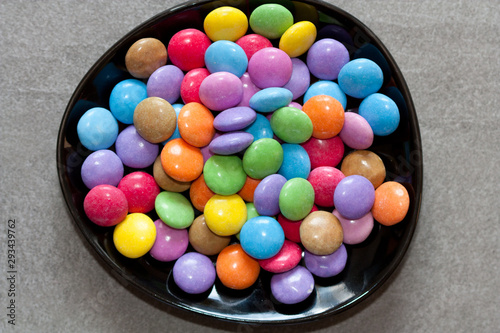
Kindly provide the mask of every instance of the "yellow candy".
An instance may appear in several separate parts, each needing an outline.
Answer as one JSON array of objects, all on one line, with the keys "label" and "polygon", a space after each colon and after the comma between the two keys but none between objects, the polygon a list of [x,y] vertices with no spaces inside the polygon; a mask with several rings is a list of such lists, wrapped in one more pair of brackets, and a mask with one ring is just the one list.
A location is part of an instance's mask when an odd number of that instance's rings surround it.
[{"label": "yellow candy", "polygon": [[156,239],[156,228],[151,218],[144,214],[140,213],[133,213],[128,215],[124,220],[115,227],[113,235],[113,241],[116,248],[123,256],[130,258],[137,258],[146,254],[152,247]]},{"label": "yellow candy", "polygon": [[281,37],[279,44],[279,48],[289,55],[291,58],[300,56],[306,52],[311,47],[315,40],[317,32],[314,24],[308,21],[302,21],[294,24],[289,28],[285,32]]},{"label": "yellow candy", "polygon": [[220,236],[230,236],[238,233],[246,221],[247,215],[247,209],[244,200],[237,194],[226,196],[216,194],[209,199],[205,206],[204,213],[206,224],[212,232]]},{"label": "yellow candy", "polygon": [[236,8],[227,6],[223,6],[211,11],[206,17],[204,21],[204,28],[206,35],[213,41],[224,40],[235,41],[241,37],[244,36],[248,28],[248,20],[246,15],[240,10]]}]

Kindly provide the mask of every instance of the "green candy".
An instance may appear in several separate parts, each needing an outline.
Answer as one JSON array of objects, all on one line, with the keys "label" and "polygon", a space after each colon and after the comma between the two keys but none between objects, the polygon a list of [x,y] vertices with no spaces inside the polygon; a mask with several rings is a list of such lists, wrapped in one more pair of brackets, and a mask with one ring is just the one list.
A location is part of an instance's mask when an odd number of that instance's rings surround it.
[{"label": "green candy", "polygon": [[230,195],[235,194],[242,189],[246,180],[246,176],[241,159],[237,156],[231,155],[214,155],[208,159],[204,166],[203,171],[204,179],[207,186],[214,192],[221,195]]},{"label": "green candy", "polygon": [[307,114],[303,112],[303,111],[293,107],[282,107],[274,112],[270,121],[271,127],[275,135],[282,140],[288,143],[299,144],[305,142],[311,137],[313,130],[312,122]]},{"label": "green candy", "polygon": [[315,196],[313,187],[306,179],[300,178],[292,178],[285,183],[280,192],[279,197],[279,205],[282,215],[289,219],[289,220],[296,221],[303,219],[309,214],[313,206]]},{"label": "green candy", "polygon": [[248,176],[255,179],[262,179],[269,175],[276,173],[279,169],[283,161],[283,150],[279,142],[270,138],[263,138],[253,142],[247,149],[243,157],[243,169]]},{"label": "green candy", "polygon": [[255,9],[250,16],[249,23],[251,28],[254,32],[270,39],[280,38],[283,33],[294,23],[293,15],[288,9],[281,5],[277,4],[264,4]]},{"label": "green candy", "polygon": [[169,226],[176,229],[183,229],[188,227],[194,222],[194,210],[188,199],[181,194],[175,192],[163,191],[155,198],[155,209],[157,214],[164,223]]}]

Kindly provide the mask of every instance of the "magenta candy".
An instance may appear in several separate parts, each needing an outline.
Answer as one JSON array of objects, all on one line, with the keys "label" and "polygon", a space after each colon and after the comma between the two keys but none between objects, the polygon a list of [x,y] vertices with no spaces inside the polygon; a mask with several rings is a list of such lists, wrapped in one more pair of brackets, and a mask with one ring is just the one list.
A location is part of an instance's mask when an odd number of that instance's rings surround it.
[{"label": "magenta candy", "polygon": [[288,107],[292,107],[296,108],[300,110],[302,110],[302,105],[298,104],[300,103],[295,102],[291,102],[288,106],[287,104]]},{"label": "magenta candy", "polygon": [[111,150],[98,150],[89,155],[82,164],[81,171],[81,176],[85,185],[90,189],[98,185],[106,184],[114,186],[117,186],[123,176],[124,172],[123,164],[119,157]]},{"label": "magenta candy", "polygon": [[279,174],[273,174],[264,178],[257,186],[254,192],[254,204],[257,211],[259,215],[272,216],[276,215],[280,212],[279,203],[279,195],[281,190],[287,179],[283,176]]},{"label": "magenta candy", "polygon": [[243,86],[241,80],[234,74],[227,72],[217,72],[210,75],[204,79],[200,86],[199,95],[201,101],[208,109],[215,111],[221,111],[235,106],[239,104],[243,96]]},{"label": "magenta candy", "polygon": [[335,167],[339,164],[343,157],[344,153],[344,145],[339,135],[329,139],[323,139],[311,138],[307,141],[301,145],[307,152],[310,158],[311,165],[311,169],[313,169],[322,166],[328,166]]},{"label": "magenta candy", "polygon": [[110,185],[97,185],[90,190],[85,197],[83,205],[85,213],[90,220],[97,225],[105,227],[113,226],[124,220],[128,212],[128,203],[125,194],[119,189]]},{"label": "magenta candy", "polygon": [[207,35],[201,31],[196,29],[183,29],[173,35],[169,42],[167,51],[169,60],[183,71],[189,71],[196,68],[200,68],[205,66],[204,56],[207,49],[210,46],[211,42]]},{"label": "magenta candy", "polygon": [[331,38],[325,38],[315,42],[308,51],[307,56],[307,65],[311,73],[316,77],[323,80],[333,80],[337,79],[339,73],[343,66],[349,62],[349,52],[343,44]]},{"label": "magenta candy", "polygon": [[293,68],[292,62],[289,56],[283,51],[274,47],[270,47],[259,50],[255,53],[249,61],[248,68],[248,72],[253,83],[259,88],[282,87],[290,80]]},{"label": "magenta candy", "polygon": [[159,148],[158,144],[154,144],[147,141],[138,134],[134,125],[130,125],[121,132],[117,137],[115,145],[116,153],[123,163],[125,165],[132,168],[140,169],[145,168],[153,164],[159,153]]},{"label": "magenta candy", "polygon": [[243,95],[241,100],[238,106],[249,106],[249,102],[251,98],[256,92],[260,91],[260,88],[259,88],[252,82],[248,73],[246,71],[240,79],[243,85]]},{"label": "magenta candy", "polygon": [[359,219],[368,213],[371,209],[373,205],[375,197],[375,191],[371,182],[365,177],[357,175],[352,175],[346,177],[339,182],[335,190],[334,197],[334,201],[335,207],[341,215],[348,219]]},{"label": "magenta candy", "polygon": [[292,58],[292,74],[290,80],[282,87],[291,91],[293,95],[293,100],[294,100],[302,96],[307,90],[310,84],[310,75],[309,70],[307,66],[303,61],[298,58]]},{"label": "magenta candy", "polygon": [[368,148],[373,144],[374,134],[372,129],[368,122],[363,117],[356,113],[350,112],[345,112],[344,124],[339,136],[345,144],[351,148],[359,150],[363,150]]},{"label": "magenta candy", "polygon": [[250,125],[255,121],[257,115],[255,111],[249,107],[241,106],[225,110],[218,114],[215,118],[213,123],[214,129],[225,132],[241,130]]},{"label": "magenta candy", "polygon": [[166,262],[176,260],[184,254],[189,244],[188,231],[187,229],[175,229],[168,226],[160,219],[157,219],[154,223],[156,227],[156,239],[149,253],[155,259],[159,261]]},{"label": "magenta candy", "polygon": [[339,169],[332,167],[326,166],[318,167],[312,170],[309,175],[307,179],[313,187],[315,195],[314,201],[316,205],[327,207],[332,207],[334,204],[334,193],[336,188],[341,180],[345,178],[345,176]]},{"label": "magenta candy", "polygon": [[248,60],[258,51],[264,48],[273,46],[269,39],[261,35],[257,34],[248,34],[238,39],[236,42],[244,51],[247,56]]},{"label": "magenta candy", "polygon": [[118,187],[127,197],[129,213],[147,213],[154,209],[156,196],[160,193],[160,189],[155,180],[150,174],[140,171],[129,173],[123,178],[118,185]]},{"label": "magenta candy", "polygon": [[265,270],[274,273],[282,273],[288,271],[297,266],[302,258],[302,250],[299,245],[289,240],[285,240],[281,249],[276,255],[268,259],[260,260],[259,261],[260,266]]},{"label": "magenta candy", "polygon": [[342,226],[343,232],[343,243],[353,245],[358,244],[366,240],[372,231],[374,226],[374,222],[373,217],[371,212],[358,219],[346,219],[335,209],[333,213],[339,220]]},{"label": "magenta candy", "polygon": [[272,294],[276,300],[284,304],[294,304],[302,302],[310,296],[314,289],[314,277],[304,266],[297,266],[296,267],[287,272],[276,274],[271,278],[271,290]]},{"label": "magenta candy", "polygon": [[173,278],[177,286],[185,292],[191,294],[198,294],[206,292],[212,287],[215,282],[216,276],[216,270],[211,260],[205,255],[195,252],[189,252],[180,257],[176,262],[172,270]]},{"label": "magenta candy", "polygon": [[326,278],[332,277],[337,275],[343,271],[346,265],[347,259],[347,252],[344,244],[342,244],[336,251],[329,255],[322,255],[324,256],[315,255],[306,250],[304,252],[304,262],[308,270],[313,274],[319,277]]},{"label": "magenta candy", "polygon": [[171,104],[173,104],[177,101],[180,96],[181,86],[184,77],[184,73],[177,67],[173,65],[167,65],[159,68],[154,72],[152,73],[147,82],[147,91],[148,97],[159,97],[167,101]]},{"label": "magenta candy", "polygon": [[220,155],[230,155],[235,154],[244,150],[253,142],[254,138],[252,134],[246,132],[238,131],[223,134],[212,140],[209,145],[209,149],[212,153]]}]

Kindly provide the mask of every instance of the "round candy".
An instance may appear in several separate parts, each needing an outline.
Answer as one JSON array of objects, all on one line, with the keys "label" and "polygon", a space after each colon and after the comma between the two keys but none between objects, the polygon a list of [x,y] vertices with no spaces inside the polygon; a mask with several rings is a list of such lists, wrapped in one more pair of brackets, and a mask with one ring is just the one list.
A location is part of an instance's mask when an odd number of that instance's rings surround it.
[{"label": "round candy", "polygon": [[300,226],[300,235],[301,241],[306,250],[316,255],[328,255],[333,253],[341,246],[343,239],[343,232],[342,227],[339,221],[332,213],[324,211],[316,211],[309,214],[302,222]]},{"label": "round candy", "polygon": [[153,165],[153,175],[156,182],[162,189],[167,191],[174,192],[183,192],[190,188],[192,182],[184,182],[178,181],[166,174],[162,166],[161,161],[161,156],[158,156],[155,161]]},{"label": "round candy", "polygon": [[359,106],[359,115],[363,117],[370,125],[375,135],[386,136],[394,132],[397,128],[399,126],[400,118],[399,110],[395,102],[390,98],[385,95],[377,93],[370,95],[363,100]]},{"label": "round candy", "polygon": [[304,262],[308,270],[313,274],[319,277],[326,278],[332,277],[337,275],[341,273],[344,269],[346,265],[347,261],[347,252],[343,243],[336,251],[331,254],[327,255],[317,255],[313,254],[306,250],[304,253]]},{"label": "round candy", "polygon": [[339,41],[329,38],[324,38],[314,43],[309,50],[307,56],[307,65],[311,73],[318,78],[324,80],[336,80],[343,66],[349,62],[349,53],[345,46]]},{"label": "round candy", "polygon": [[244,106],[240,106],[225,110],[218,114],[215,118],[213,124],[214,128],[220,131],[226,132],[233,131],[241,130],[250,125],[255,121],[257,115],[255,111],[249,107]]},{"label": "round candy", "polygon": [[292,92],[292,99],[295,100],[302,96],[307,90],[310,84],[310,75],[309,70],[304,62],[298,58],[292,58],[292,74],[290,80],[282,87]]},{"label": "round candy", "polygon": [[342,226],[343,232],[343,243],[353,245],[358,244],[366,240],[372,231],[374,226],[374,222],[373,217],[371,211],[364,216],[359,219],[354,220],[344,218],[336,209],[332,212],[339,220]]},{"label": "round candy", "polygon": [[172,104],[176,102],[180,96],[181,83],[182,83],[184,77],[184,73],[177,66],[171,65],[167,65],[159,68],[154,72],[152,73],[147,82],[147,93],[149,97],[159,97],[167,101]]},{"label": "round candy", "polygon": [[182,256],[186,251],[189,244],[188,233],[187,229],[174,229],[165,224],[160,218],[153,222],[155,225],[157,234],[155,242],[149,252],[152,257],[158,261],[167,262],[175,260]]},{"label": "round candy", "polygon": [[163,168],[168,175],[178,181],[185,182],[192,181],[199,177],[203,170],[203,156],[199,148],[194,147],[185,142],[183,139],[179,138],[167,142],[163,148],[161,154],[161,161]]},{"label": "round candy", "polygon": [[335,137],[328,139],[323,140],[312,137],[301,145],[307,152],[309,156],[312,170],[320,166],[330,166],[334,167],[338,165],[342,159],[344,154],[344,145],[342,141],[339,136],[335,136]]},{"label": "round candy", "polygon": [[214,192],[221,195],[229,195],[234,194],[241,190],[246,180],[246,175],[243,169],[242,161],[239,157],[234,155],[231,156],[215,155],[208,159],[204,166],[203,172],[205,181],[208,187]]},{"label": "round candy", "polygon": [[315,197],[314,201],[317,205],[325,207],[332,207],[334,204],[334,193],[337,186],[340,181],[346,177],[339,169],[333,167],[327,166],[322,167],[318,167],[312,170],[307,180],[310,182],[314,189],[314,193]]},{"label": "round candy", "polygon": [[242,290],[250,287],[257,281],[260,271],[260,266],[257,260],[254,259],[244,252],[240,244],[234,244],[228,246],[219,253],[216,263],[216,269],[217,275],[223,285],[231,289]]},{"label": "round candy", "polygon": [[394,181],[388,181],[378,187],[375,192],[375,201],[372,210],[373,218],[385,226],[390,226],[401,222],[407,214],[410,202],[408,192],[404,186]]},{"label": "round candy", "polygon": [[379,66],[374,62],[368,59],[361,58],[352,60],[342,67],[338,75],[338,82],[340,87],[345,94],[360,99],[362,99],[378,91],[382,87],[383,81],[383,73]]},{"label": "round candy", "polygon": [[217,235],[210,230],[206,224],[205,218],[203,214],[195,219],[189,229],[189,242],[197,252],[204,254],[209,256],[217,254],[223,250],[229,243],[232,237],[228,236],[221,236]]},{"label": "round candy", "polygon": [[189,192],[191,202],[195,208],[201,212],[203,212],[206,204],[211,197],[216,194],[206,185],[203,174],[201,174],[199,178],[192,182]]},{"label": "round candy", "polygon": [[125,124],[133,124],[133,119],[134,111],[136,107],[140,102],[148,97],[146,84],[141,81],[134,79],[128,79],[118,83],[113,89],[110,95],[109,102],[110,111],[117,120]]},{"label": "round candy", "polygon": [[241,80],[233,74],[228,72],[217,72],[210,75],[204,79],[200,86],[199,93],[200,99],[205,106],[214,111],[221,111],[238,105],[242,99],[243,93],[243,86]]},{"label": "round candy", "polygon": [[282,273],[288,271],[297,266],[302,258],[302,250],[299,245],[289,240],[285,240],[279,252],[274,256],[270,258],[261,260],[259,262],[261,268],[267,271],[274,273]]},{"label": "round candy", "polygon": [[298,177],[303,178],[308,178],[309,174],[311,170],[311,165],[309,157],[306,150],[301,146],[297,144],[290,144],[284,143],[282,145],[284,158],[281,166],[278,173],[285,177],[287,180]]},{"label": "round candy", "polygon": [[349,147],[355,149],[366,149],[370,147],[373,143],[374,135],[373,131],[369,123],[361,116],[353,112],[345,112],[344,125],[339,135],[343,142]]},{"label": "round candy", "polygon": [[332,97],[339,101],[344,109],[346,108],[347,104],[347,98],[344,92],[342,91],[337,83],[330,81],[321,80],[314,83],[308,88],[304,95],[303,100],[305,104],[311,97],[318,95],[327,95]]},{"label": "round candy", "polygon": [[210,75],[210,72],[205,68],[197,68],[193,69],[186,73],[181,84],[180,93],[182,99],[185,104],[192,102],[202,103],[199,96],[199,92],[200,86],[203,81],[206,77]]},{"label": "round candy", "polygon": [[149,77],[155,70],[166,64],[167,60],[167,50],[164,44],[156,38],[142,38],[134,43],[128,50],[125,57],[125,64],[129,73],[136,78],[144,79]]},{"label": "round candy", "polygon": [[279,48],[287,53],[292,58],[301,56],[308,51],[315,41],[317,32],[314,24],[308,21],[302,21],[294,24],[287,29],[283,34],[280,39]]},{"label": "round candy", "polygon": [[116,153],[120,158],[125,166],[138,169],[145,168],[153,164],[157,156],[158,156],[159,148],[158,144],[152,143],[143,138],[137,131],[134,125],[130,125],[121,132],[117,137],[115,147]]},{"label": "round candy", "polygon": [[358,219],[367,214],[371,209],[373,205],[375,196],[375,191],[371,182],[365,177],[357,175],[352,175],[346,177],[339,182],[335,190],[334,197],[334,201],[335,207],[342,216],[349,219]]},{"label": "round candy", "polygon": [[81,169],[81,175],[83,183],[90,189],[98,185],[106,184],[114,186],[117,186],[123,176],[124,172],[123,164],[119,157],[111,150],[103,149],[105,150],[99,150],[94,152],[87,157],[83,163]]},{"label": "round candy", "polygon": [[248,28],[248,21],[246,15],[240,10],[236,8],[228,6],[222,6],[212,11],[205,17],[204,24],[204,30],[208,37],[213,41],[224,40],[235,41],[245,35]]},{"label": "round candy", "polygon": [[279,204],[281,212],[288,219],[296,221],[302,219],[308,215],[312,208],[314,203],[314,190],[311,184],[306,179],[300,178],[294,178],[287,181],[284,185],[279,196]]},{"label": "round candy", "polygon": [[265,138],[272,139],[274,135],[274,134],[271,127],[270,122],[266,117],[260,114],[257,114],[256,117],[255,121],[249,126],[244,129],[247,132],[253,135],[254,139],[254,141]]},{"label": "round candy", "polygon": [[164,191],[157,195],[155,202],[155,208],[156,212],[162,221],[169,226],[176,229],[183,229],[189,227],[192,223],[194,219],[194,211],[192,206],[188,199],[179,193]]},{"label": "round candy", "polygon": [[281,175],[277,174],[271,174],[263,179],[256,188],[254,194],[254,204],[257,211],[259,215],[263,215],[272,216],[277,215],[280,211],[279,202],[279,198],[280,192],[287,179]]},{"label": "round candy", "polygon": [[278,138],[288,143],[302,143],[308,140],[311,136],[313,132],[313,125],[311,120],[306,113],[298,109],[291,107],[282,107],[273,113],[270,121],[272,130]]},{"label": "round candy", "polygon": [[249,101],[252,96],[257,92],[260,90],[251,80],[250,75],[246,71],[240,78],[241,81],[243,86],[243,93],[242,98],[238,106],[244,106],[249,107]]},{"label": "round candy", "polygon": [[113,242],[119,253],[128,258],[134,259],[145,255],[152,247],[156,238],[156,228],[152,219],[147,215],[140,213],[134,213],[127,215],[123,221],[116,225],[113,234]]},{"label": "round candy", "polygon": [[247,176],[246,179],[245,183],[241,190],[237,193],[242,199],[248,202],[253,202],[254,200],[254,193],[256,188],[261,181],[260,179],[255,179]]},{"label": "round candy", "polygon": [[261,112],[271,112],[288,105],[292,101],[293,93],[287,89],[278,87],[269,87],[271,88],[266,88],[259,91],[254,94],[249,101],[249,106],[256,111]]},{"label": "round candy", "polygon": [[319,139],[329,139],[339,134],[342,129],[344,122],[344,110],[340,102],[331,96],[325,95],[318,95],[310,98],[302,107],[302,111],[306,113],[311,120],[313,127],[313,131],[312,136]]},{"label": "round candy", "polygon": [[[294,221],[288,219],[281,214],[279,214],[277,219],[281,226],[285,234],[285,238],[291,241],[296,243],[300,243],[301,242],[300,237],[300,226],[302,222],[302,220]],[[310,212],[310,213],[318,210],[318,209],[314,204],[313,207]]]},{"label": "round candy", "polygon": [[78,122],[77,127],[77,131],[79,139],[83,146],[88,149],[94,151],[108,148],[114,144],[118,135],[118,123],[110,111],[100,107],[94,107],[85,112]]},{"label": "round candy", "polygon": [[384,181],[386,176],[386,170],[383,162],[379,156],[371,151],[362,150],[352,152],[344,158],[341,166],[341,170],[346,176],[355,175],[359,175],[368,179],[376,190]]},{"label": "round candy", "polygon": [[265,37],[261,35],[257,34],[248,34],[238,39],[236,42],[244,51],[247,56],[247,59],[250,60],[254,53],[261,49],[268,47],[273,47],[272,43]]},{"label": "round candy", "polygon": [[258,216],[246,221],[246,222],[241,229],[240,234],[240,242],[242,247],[245,252],[254,258],[259,259],[268,259],[277,254],[283,245],[285,238],[283,231],[279,223],[273,218],[266,216]]},{"label": "round candy", "polygon": [[291,78],[293,68],[291,58],[283,51],[273,47],[269,47],[257,51],[248,62],[248,72],[253,83],[258,87],[262,89],[272,87],[283,87]]},{"label": "round candy", "polygon": [[235,154],[244,150],[252,143],[254,138],[250,133],[239,131],[234,131],[236,132],[225,133],[212,140],[213,141],[209,144],[209,148],[214,154],[225,155],[230,155]]},{"label": "round candy", "polygon": [[219,40],[209,46],[205,53],[205,61],[206,67],[211,73],[220,72],[228,72],[233,74],[238,77],[240,77],[246,72],[248,64],[248,59],[243,49],[237,44],[231,41],[225,40]]},{"label": "round candy", "polygon": [[193,69],[205,67],[204,55],[211,42],[207,35],[196,29],[189,28],[181,30],[173,35],[168,44],[168,52],[170,60],[172,63],[183,71],[189,71]]},{"label": "round candy", "polygon": [[310,296],[314,289],[314,277],[307,269],[302,266],[296,266],[296,267],[286,272],[274,275],[271,279],[271,290],[272,294],[276,300],[284,304],[294,304],[302,302]]},{"label": "round candy", "polygon": [[245,203],[241,197],[236,194],[225,196],[217,194],[211,197],[205,206],[204,213],[207,226],[209,227],[211,231],[220,236],[229,236],[240,232],[241,228],[246,221],[247,213]]},{"label": "round candy", "polygon": [[180,135],[187,143],[195,147],[203,147],[209,144],[215,133],[215,129],[213,126],[214,117],[210,110],[200,103],[192,102],[183,106],[179,114],[177,121]]},{"label": "round candy", "polygon": [[85,197],[83,205],[85,213],[90,220],[97,225],[105,227],[113,226],[124,220],[128,212],[128,204],[127,199],[122,191],[111,185],[97,185],[90,190]]},{"label": "round candy", "polygon": [[243,167],[246,174],[251,177],[257,179],[262,179],[269,175],[277,172],[281,166],[283,159],[283,150],[280,144],[275,139],[264,138],[255,141],[248,147],[243,156]]},{"label": "round candy", "polygon": [[160,193],[160,190],[154,179],[150,174],[140,171],[133,172],[124,176],[118,185],[118,187],[126,196],[128,203],[128,209],[130,213],[147,213],[154,209],[156,196]]},{"label": "round candy", "polygon": [[258,7],[251,13],[249,21],[251,29],[256,33],[270,39],[280,38],[287,29],[292,26],[294,21],[292,13],[288,9],[281,5],[272,3],[273,4],[263,4]]},{"label": "round candy", "polygon": [[170,138],[175,131],[177,122],[176,113],[172,105],[164,99],[157,97],[149,97],[140,102],[136,108],[133,117],[134,126],[139,135],[151,143],[160,143]]},{"label": "round candy", "polygon": [[209,290],[215,282],[216,274],[214,266],[211,260],[206,256],[202,254],[194,252],[190,252],[185,254],[176,261],[172,270],[173,278],[177,286],[185,292],[191,294],[200,294]]}]

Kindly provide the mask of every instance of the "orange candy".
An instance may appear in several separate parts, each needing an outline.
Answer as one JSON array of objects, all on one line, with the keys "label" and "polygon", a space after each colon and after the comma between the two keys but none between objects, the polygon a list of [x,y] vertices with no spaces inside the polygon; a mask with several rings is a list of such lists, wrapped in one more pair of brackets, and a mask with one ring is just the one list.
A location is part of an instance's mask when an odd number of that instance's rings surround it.
[{"label": "orange candy", "polygon": [[237,193],[241,198],[247,202],[253,202],[254,200],[254,193],[257,186],[262,180],[260,179],[255,179],[247,176],[245,183],[242,189]]},{"label": "orange candy", "polygon": [[375,200],[371,211],[374,219],[383,225],[387,226],[391,226],[400,222],[404,219],[408,211],[410,201],[408,193],[404,186],[394,181],[388,181],[379,186],[375,191]]},{"label": "orange candy", "polygon": [[240,290],[245,289],[253,285],[256,281],[260,272],[260,266],[257,260],[254,259],[244,252],[240,244],[234,244],[226,247],[219,253],[216,264],[216,269],[217,275],[224,286],[228,287],[228,288]]},{"label": "orange candy", "polygon": [[329,139],[339,134],[344,124],[344,110],[340,102],[331,96],[323,95],[318,95],[312,97],[303,104],[302,111],[308,115],[312,122],[313,126],[313,131],[312,136],[318,139]]},{"label": "orange candy", "polygon": [[203,156],[200,149],[192,146],[181,138],[177,138],[166,143],[161,152],[161,163],[165,173],[177,181],[186,182],[192,181],[199,177],[203,170]]},{"label": "orange candy", "polygon": [[206,204],[211,197],[216,194],[206,185],[203,174],[192,183],[190,189],[190,193],[189,191],[191,201],[194,207],[202,213]]},{"label": "orange candy", "polygon": [[183,106],[178,116],[178,127],[180,135],[186,142],[196,147],[203,147],[208,145],[211,141],[215,133],[215,129],[213,126],[214,117],[210,110],[200,103],[192,102]]}]

